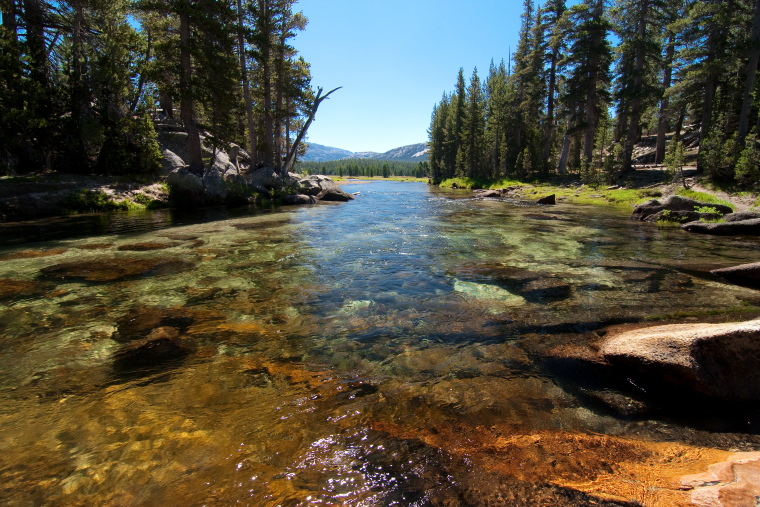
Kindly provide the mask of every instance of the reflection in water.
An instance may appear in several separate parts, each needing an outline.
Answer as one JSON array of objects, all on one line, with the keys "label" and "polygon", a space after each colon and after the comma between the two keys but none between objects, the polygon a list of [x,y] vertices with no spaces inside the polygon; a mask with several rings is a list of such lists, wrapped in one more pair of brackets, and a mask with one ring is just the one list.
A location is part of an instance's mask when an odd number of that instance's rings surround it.
[{"label": "reflection in water", "polygon": [[678,478],[725,459],[728,450],[758,448],[753,419],[739,431],[730,416],[718,426],[698,415],[654,414],[638,400],[603,383],[552,369],[545,359],[557,348],[588,346],[605,325],[653,320],[690,319],[716,312],[732,319],[756,315],[760,301],[751,290],[721,284],[703,273],[712,268],[755,260],[757,240],[694,237],[627,220],[623,212],[567,206],[540,209],[495,201],[466,199],[418,184],[379,182],[345,187],[359,194],[357,201],[254,214],[247,211],[209,211],[206,216],[175,218],[164,212],[146,215],[138,221],[104,218],[109,224],[85,231],[31,232],[20,226],[4,229],[0,268],[0,423],[1,427],[0,500],[15,505],[456,505],[677,505],[686,498],[677,488]]}]

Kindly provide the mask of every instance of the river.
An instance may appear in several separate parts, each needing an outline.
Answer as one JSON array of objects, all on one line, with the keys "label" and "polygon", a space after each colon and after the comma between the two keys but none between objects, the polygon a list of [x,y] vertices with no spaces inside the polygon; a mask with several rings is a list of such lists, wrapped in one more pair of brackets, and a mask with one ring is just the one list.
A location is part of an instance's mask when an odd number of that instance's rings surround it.
[{"label": "river", "polygon": [[697,473],[732,450],[760,450],[755,419],[639,411],[637,397],[550,366],[557,348],[590,344],[609,326],[643,322],[749,319],[760,314],[760,297],[752,290],[725,284],[709,275],[708,270],[757,260],[758,239],[703,237],[627,219],[630,210],[564,205],[546,207],[472,198],[470,194],[410,183],[376,181],[344,185],[356,201],[262,211],[209,210],[191,215],[168,212],[87,216],[2,227],[0,256],[0,502],[6,505],[125,505],[380,506],[401,505],[675,505],[684,498],[674,483],[682,475]]}]

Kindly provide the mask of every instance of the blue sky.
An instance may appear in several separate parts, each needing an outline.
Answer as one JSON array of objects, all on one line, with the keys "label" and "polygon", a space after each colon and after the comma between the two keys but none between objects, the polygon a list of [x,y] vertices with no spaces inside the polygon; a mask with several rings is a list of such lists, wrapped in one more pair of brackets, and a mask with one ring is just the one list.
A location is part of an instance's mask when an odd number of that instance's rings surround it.
[{"label": "blue sky", "polygon": [[454,88],[458,68],[463,67],[467,81],[476,65],[482,79],[487,73],[490,61],[507,60],[510,49],[516,48],[523,0],[372,0],[301,0],[294,6],[309,18],[309,26],[295,39],[294,46],[311,65],[312,84],[329,90],[339,86],[344,87],[322,103],[309,132],[309,142],[351,150],[383,152],[401,146],[426,141],[431,112],[443,93]]}]

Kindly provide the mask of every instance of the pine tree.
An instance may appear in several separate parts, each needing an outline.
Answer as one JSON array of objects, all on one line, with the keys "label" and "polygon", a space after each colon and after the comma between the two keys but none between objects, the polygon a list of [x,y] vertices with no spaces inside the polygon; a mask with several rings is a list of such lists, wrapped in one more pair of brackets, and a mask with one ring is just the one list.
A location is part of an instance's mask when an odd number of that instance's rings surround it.
[{"label": "pine tree", "polygon": [[618,102],[618,139],[622,140],[624,148],[624,171],[632,169],[632,158],[634,145],[640,140],[641,120],[645,107],[653,105],[658,96],[659,90],[656,80],[661,50],[660,41],[662,10],[665,6],[661,0],[617,0],[613,13],[616,32],[621,41],[618,51],[620,55],[618,62],[618,74],[616,98]]},{"label": "pine tree", "polygon": [[562,63],[563,70],[567,75],[563,99],[567,108],[572,112],[572,122],[571,131],[583,133],[583,147],[581,165],[588,167],[592,159],[598,118],[609,102],[610,65],[612,56],[607,36],[609,24],[604,15],[604,0],[585,0],[570,9],[567,13],[570,23],[570,30],[568,37],[570,44],[569,53]]}]

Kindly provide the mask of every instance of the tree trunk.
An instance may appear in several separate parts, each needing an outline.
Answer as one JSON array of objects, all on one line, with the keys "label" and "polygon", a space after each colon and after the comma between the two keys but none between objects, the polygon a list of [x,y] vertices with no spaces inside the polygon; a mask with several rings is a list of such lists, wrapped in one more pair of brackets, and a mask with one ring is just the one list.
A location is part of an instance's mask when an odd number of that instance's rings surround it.
[{"label": "tree trunk", "polygon": [[715,58],[715,54],[716,44],[713,36],[708,42],[708,55],[706,61],[706,65],[708,69],[708,74],[704,86],[704,98],[702,115],[700,127],[700,141],[704,140],[710,132],[713,105],[717,83],[717,77],[712,69]]},{"label": "tree trunk", "polygon": [[549,169],[550,160],[551,156],[552,140],[554,133],[554,105],[556,82],[556,70],[558,58],[558,48],[554,48],[552,52],[550,67],[549,79],[547,97],[547,114],[544,132],[544,146],[543,150],[544,170]]},{"label": "tree trunk", "polygon": [[[130,111],[133,115],[136,110],[144,87],[145,77],[144,72],[140,72],[136,93],[134,97],[130,106]],[[146,29],[147,41],[146,55],[145,60],[146,64],[150,61],[152,49],[152,35],[150,29]]]},{"label": "tree trunk", "polygon": [[687,106],[684,102],[681,106],[678,118],[676,124],[673,137],[670,143],[677,143],[680,139],[681,133],[685,119]]},{"label": "tree trunk", "polygon": [[567,174],[567,167],[570,150],[571,140],[571,136],[569,133],[565,133],[563,140],[563,145],[559,162],[558,169],[558,173],[562,175]]},{"label": "tree trunk", "polygon": [[188,135],[190,158],[190,171],[196,174],[202,174],[203,168],[202,150],[199,130],[194,117],[194,104],[191,81],[192,77],[192,67],[190,49],[190,21],[188,13],[181,13],[180,18],[180,61],[182,70],[180,76],[180,100],[181,118]]},{"label": "tree trunk", "polygon": [[749,121],[753,100],[753,94],[757,70],[760,59],[760,0],[754,0],[754,13],[752,33],[752,42],[747,70],[747,75],[738,131],[738,141],[740,146],[749,132]]},{"label": "tree trunk", "polygon": [[26,42],[29,49],[29,55],[31,59],[31,70],[32,78],[46,88],[48,84],[48,67],[43,18],[44,11],[40,0],[24,0],[24,18],[26,29]]},{"label": "tree trunk", "polygon": [[[596,56],[589,63],[590,70],[588,79],[589,83],[587,89],[587,97],[585,105],[585,120],[586,124],[584,136],[584,145],[583,152],[585,169],[589,168],[593,155],[594,141],[597,124],[597,118],[596,107],[598,99],[597,85],[599,80],[600,63],[596,50],[602,43],[602,39],[601,34],[596,33],[592,40],[592,51]],[[602,0],[598,0],[594,8],[593,16],[595,20],[599,20],[603,14],[603,4]]]},{"label": "tree trunk", "polygon": [[339,87],[332,90],[325,95],[321,95],[323,90],[319,88],[313,104],[309,109],[309,115],[307,120],[302,127],[293,143],[284,163],[284,173],[287,173],[292,167],[295,162],[299,146],[306,134],[316,114],[319,105],[333,93],[343,87]]},{"label": "tree trunk", "polygon": [[[645,56],[642,45],[637,44],[634,68],[634,95],[631,101],[631,113],[629,119],[628,128],[625,145],[624,164],[624,171],[628,171],[632,169],[632,161],[634,146],[638,141],[638,136],[642,102],[640,94],[643,82],[643,74],[645,62]],[[639,16],[637,30],[637,35],[642,44],[646,37],[647,20],[649,5],[649,0],[639,0],[640,4]]]},{"label": "tree trunk", "polygon": [[668,39],[668,43],[664,65],[663,90],[663,97],[661,100],[658,118],[658,125],[655,163],[659,164],[663,162],[666,154],[666,138],[669,116],[669,99],[667,92],[671,85],[672,77],[672,65],[675,53],[675,34],[671,32]]},{"label": "tree trunk", "polygon": [[251,170],[255,169],[256,162],[258,159],[257,148],[256,131],[254,123],[253,106],[250,89],[250,83],[248,75],[247,60],[245,50],[245,40],[243,31],[244,25],[244,17],[243,13],[242,0],[237,0],[238,20],[239,24],[238,31],[238,43],[242,82],[248,133],[248,147],[251,159]]},{"label": "tree trunk", "polygon": [[287,39],[287,34],[288,30],[287,26],[288,20],[287,16],[283,12],[278,42],[276,66],[277,76],[276,82],[275,115],[275,123],[274,127],[275,139],[276,170],[284,175],[283,155],[287,156],[287,151],[283,152],[283,118],[285,113],[283,109],[284,95],[284,90],[286,79],[285,61],[286,57],[285,51]]},{"label": "tree trunk", "polygon": [[260,22],[262,26],[263,35],[261,40],[263,41],[259,49],[261,56],[262,79],[260,85],[264,92],[264,113],[263,117],[264,125],[264,134],[265,138],[263,144],[262,162],[269,167],[273,167],[273,146],[274,130],[272,106],[272,89],[271,60],[270,28],[271,18],[269,0],[258,0]]}]

